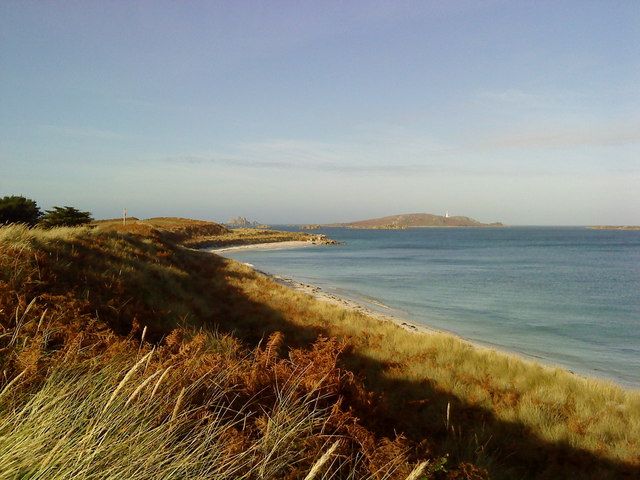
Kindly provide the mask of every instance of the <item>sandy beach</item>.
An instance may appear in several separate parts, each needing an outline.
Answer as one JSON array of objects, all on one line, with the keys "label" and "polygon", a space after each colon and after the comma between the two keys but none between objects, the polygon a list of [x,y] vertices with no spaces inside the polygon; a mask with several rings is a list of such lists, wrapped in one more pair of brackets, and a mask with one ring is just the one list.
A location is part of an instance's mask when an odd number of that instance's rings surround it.
[{"label": "sandy beach", "polygon": [[351,299],[341,297],[324,291],[318,286],[303,283],[274,274],[261,271],[254,268],[256,272],[266,276],[278,283],[294,290],[311,296],[318,300],[334,304],[339,306],[345,309],[355,311],[367,316],[375,318],[382,321],[388,321],[396,324],[406,330],[411,332],[427,334],[439,333],[439,331],[407,320],[393,313],[393,309],[379,302],[375,302],[377,309],[372,308],[364,304]]},{"label": "sandy beach", "polygon": [[306,247],[315,246],[315,243],[307,241],[286,241],[282,242],[277,242],[253,244],[238,245],[203,249],[205,251],[212,253],[219,253],[242,250],[275,250]]},{"label": "sandy beach", "polygon": [[[540,357],[523,352],[509,349],[468,339],[451,332],[444,331],[408,320],[397,314],[395,310],[379,302],[368,300],[357,301],[327,292],[315,285],[299,282],[292,279],[275,274],[259,270],[249,263],[242,263],[254,270],[257,274],[265,276],[277,283],[293,290],[310,296],[319,301],[331,303],[347,310],[354,311],[381,321],[390,322],[411,333],[426,335],[440,334],[451,335],[479,350],[489,350],[499,355],[514,356],[520,360],[529,363],[541,365],[547,368],[557,368],[556,364]],[[564,367],[568,373],[585,378],[591,377],[586,373],[581,374]],[[291,245],[283,248],[297,248],[298,245]],[[290,244],[303,243],[307,242],[282,242]],[[264,247],[256,245],[256,249]],[[371,303],[371,307],[363,302]],[[247,249],[253,246],[246,246]]]},{"label": "sandy beach", "polygon": [[[402,312],[369,298],[350,298],[326,291],[319,286],[298,281],[281,275],[260,270],[250,263],[240,262],[254,270],[257,274],[262,275],[281,285],[320,301],[330,303],[346,310],[353,311],[374,319],[384,322],[390,322],[411,333],[418,335],[427,335],[442,334],[452,336],[478,350],[489,351],[496,355],[506,357],[513,357],[528,364],[541,366],[547,369],[556,369],[560,367],[568,373],[585,380],[597,378],[611,382],[610,378],[600,375],[593,371],[583,371],[567,366],[562,366],[552,359],[544,357],[521,350],[494,343],[472,340],[455,333],[435,328],[409,320],[402,316]],[[247,245],[201,250],[213,253],[222,253],[234,250],[242,250],[257,249],[266,250],[300,248],[313,245],[312,243],[296,241]],[[633,383],[624,387],[637,388]]]},{"label": "sandy beach", "polygon": [[[273,273],[262,271],[249,263],[242,262],[259,274],[267,277],[279,284],[310,296],[317,300],[327,302],[348,310],[358,312],[362,314],[382,321],[391,322],[411,333],[428,335],[439,334],[453,335],[460,340],[478,349],[488,349],[506,355],[515,355],[522,360],[530,362],[542,363],[552,367],[554,362],[546,362],[543,358],[520,351],[468,339],[451,332],[444,331],[411,321],[403,317],[391,307],[370,299],[364,299],[360,301],[355,300],[324,291],[318,286],[301,282]],[[299,248],[315,245],[311,242],[299,241],[287,241],[283,242],[254,244],[208,249],[202,250],[215,254],[241,250],[273,250]]]},{"label": "sandy beach", "polygon": [[[369,300],[377,308],[373,308],[363,303],[326,292],[317,286],[303,283],[278,275],[258,270],[252,264],[244,263],[258,273],[267,277],[278,283],[294,290],[311,296],[318,300],[334,304],[346,309],[358,312],[364,315],[372,317],[382,321],[388,321],[396,324],[407,331],[426,334],[438,333],[441,331],[416,323],[412,322],[395,314],[393,309],[381,303]],[[313,242],[299,241],[288,241],[282,242],[254,244],[224,247],[202,250],[216,254],[241,250],[278,250],[314,246]]]}]

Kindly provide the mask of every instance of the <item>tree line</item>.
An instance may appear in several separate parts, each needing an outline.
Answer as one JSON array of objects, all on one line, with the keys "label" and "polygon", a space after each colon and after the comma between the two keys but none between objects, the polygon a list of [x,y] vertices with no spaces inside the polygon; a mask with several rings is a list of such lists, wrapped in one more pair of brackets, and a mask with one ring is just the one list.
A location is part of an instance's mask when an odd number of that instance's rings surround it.
[{"label": "tree line", "polygon": [[50,210],[41,211],[37,204],[34,200],[21,196],[4,196],[0,201],[0,226],[13,223],[20,223],[33,226],[38,225],[48,228],[62,226],[76,226],[86,224],[93,220],[91,212],[81,211],[74,207],[66,206],[61,207],[55,206]]}]

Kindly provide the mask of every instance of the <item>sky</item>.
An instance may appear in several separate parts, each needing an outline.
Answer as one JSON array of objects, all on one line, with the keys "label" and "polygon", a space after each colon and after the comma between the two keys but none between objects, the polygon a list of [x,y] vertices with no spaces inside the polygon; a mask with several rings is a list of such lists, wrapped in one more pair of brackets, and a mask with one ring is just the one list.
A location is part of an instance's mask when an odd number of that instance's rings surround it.
[{"label": "sky", "polygon": [[464,215],[485,222],[499,221],[512,225],[640,225],[640,1],[578,0],[324,1],[55,1],[3,0],[0,4],[0,195],[22,195],[35,200],[42,209],[66,205],[92,212],[95,218],[118,218],[126,207],[129,217],[178,216],[222,222],[239,215],[265,223],[330,223],[409,213]]}]

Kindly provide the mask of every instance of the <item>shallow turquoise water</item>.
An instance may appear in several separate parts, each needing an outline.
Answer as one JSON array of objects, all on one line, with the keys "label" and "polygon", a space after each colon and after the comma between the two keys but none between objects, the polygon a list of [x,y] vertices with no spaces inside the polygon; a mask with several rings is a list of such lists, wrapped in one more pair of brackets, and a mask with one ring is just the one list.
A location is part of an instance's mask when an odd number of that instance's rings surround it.
[{"label": "shallow turquoise water", "polygon": [[311,247],[289,250],[228,252],[223,255],[255,265],[258,269],[314,284],[334,293],[361,300],[371,299],[387,305],[407,319],[506,350],[520,353],[588,375],[608,378],[627,386],[640,387],[640,231],[590,230],[578,227],[512,227],[495,229],[469,228],[433,228],[401,230],[358,230],[327,228],[319,232],[348,243],[342,246]]}]

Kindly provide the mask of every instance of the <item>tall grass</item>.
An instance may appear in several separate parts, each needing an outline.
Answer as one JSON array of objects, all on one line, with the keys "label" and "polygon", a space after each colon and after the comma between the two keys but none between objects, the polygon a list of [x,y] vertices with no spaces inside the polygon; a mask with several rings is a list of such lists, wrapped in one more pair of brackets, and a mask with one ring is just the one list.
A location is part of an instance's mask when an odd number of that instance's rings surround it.
[{"label": "tall grass", "polygon": [[[296,447],[304,438],[321,430],[328,416],[326,409],[318,408],[310,401],[305,402],[293,393],[296,386],[283,386],[271,410],[265,413],[267,425],[259,437],[245,448],[238,448],[235,442],[242,443],[241,431],[247,414],[253,408],[251,400],[240,404],[233,403],[232,388],[217,388],[235,372],[227,371],[201,377],[182,390],[175,388],[180,382],[170,376],[164,378],[155,394],[151,395],[159,370],[150,369],[131,378],[120,389],[115,383],[132,368],[125,360],[113,361],[97,370],[83,371],[87,366],[56,370],[36,392],[15,395],[10,404],[5,404],[0,419],[0,478],[61,479],[80,478],[95,479],[276,478],[306,458],[309,453]],[[195,395],[205,395],[197,403],[193,402]],[[141,385],[143,390],[134,395]]]},{"label": "tall grass", "polygon": [[[631,469],[640,472],[640,392],[627,390],[604,380],[585,378],[558,367],[547,366],[488,348],[479,348],[448,333],[418,334],[406,331],[393,324],[348,311],[276,284],[266,277],[251,274],[245,265],[228,260],[227,268],[244,275],[229,277],[231,283],[241,289],[249,298],[267,305],[280,313],[281,323],[318,331],[347,340],[351,348],[345,364],[355,371],[363,372],[368,386],[381,394],[388,413],[399,419],[405,432],[411,432],[417,437],[436,434],[445,450],[460,459],[472,460],[495,471],[506,470],[503,459],[513,455],[524,467],[523,477],[531,467],[526,463],[540,461],[540,469],[561,467],[544,461],[544,455],[569,456],[575,453],[587,465],[603,458],[629,465]],[[592,478],[594,471],[588,468],[581,474],[586,478]],[[598,472],[605,478],[615,478],[619,474]],[[518,471],[516,467],[506,478]]]},{"label": "tall grass", "polygon": [[48,229],[37,227],[33,227],[23,224],[13,224],[0,227],[0,245],[10,246],[16,248],[24,248],[31,249],[43,244],[59,241],[64,241],[86,235],[91,232],[91,228],[87,227],[59,227]]},{"label": "tall grass", "polygon": [[[30,236],[30,250],[15,242],[0,247],[0,478],[291,478],[405,478],[414,462],[400,440],[383,440],[363,427],[343,404],[342,388],[359,389],[351,377],[335,366],[341,348],[334,342],[323,340],[306,349],[284,352],[283,335],[275,335],[261,346],[246,350],[236,338],[207,331],[194,332],[185,318],[185,329],[169,329],[171,313],[159,307],[156,299],[139,300],[143,288],[159,288],[166,279],[176,282],[177,291],[165,290],[165,308],[182,305],[196,319],[212,312],[189,310],[189,292],[182,286],[188,265],[198,272],[197,263],[183,264],[195,253],[160,242],[112,233],[92,233],[50,243]],[[229,293],[215,280],[207,284],[201,295]],[[121,328],[123,311],[135,318],[120,336],[109,325]],[[137,265],[143,274],[137,275],[128,266]],[[155,350],[146,341],[156,342]],[[218,296],[207,300],[216,304]]]},{"label": "tall grass", "polygon": [[[58,364],[44,379],[28,384],[17,382],[6,385],[7,393],[0,398],[0,478],[7,479],[202,479],[358,478],[367,479],[404,479],[412,468],[403,452],[392,442],[379,446],[348,412],[341,411],[337,394],[342,375],[335,367],[334,343],[326,342],[314,346],[315,355],[300,350],[291,352],[289,359],[280,359],[276,351],[282,338],[276,335],[262,348],[249,352],[215,334],[175,331],[165,346],[156,352],[145,347],[134,359],[130,356],[135,350],[126,342],[120,343],[116,354],[102,354],[84,361]],[[435,470],[424,469],[427,476]]]},{"label": "tall grass", "polygon": [[[317,478],[406,478],[411,474],[420,478],[483,478],[482,467],[496,478],[634,478],[640,471],[640,395],[605,382],[582,378],[559,368],[548,367],[488,349],[479,349],[449,334],[418,335],[382,321],[320,301],[277,284],[240,263],[180,247],[167,237],[82,229],[37,230],[19,226],[0,229],[0,478],[112,477],[169,478],[304,478],[312,474]],[[132,370],[133,365],[151,349],[146,342],[156,345],[156,352]],[[188,333],[195,325],[204,329],[201,334]],[[191,438],[209,447],[203,453]],[[428,461],[421,474],[416,470],[423,461]],[[38,461],[30,464],[31,450]],[[186,463],[198,465],[187,472]]]}]

